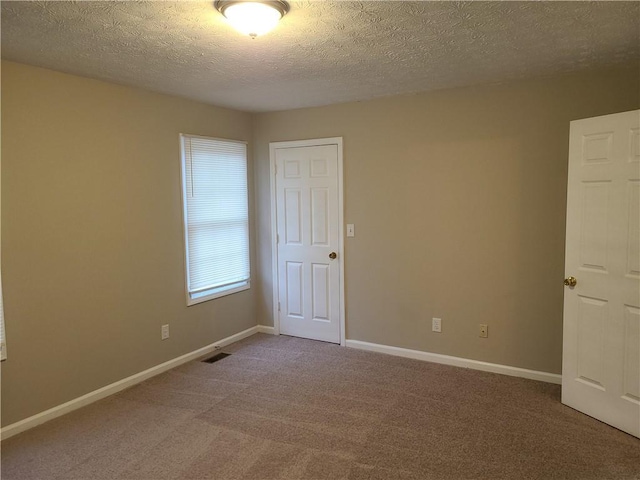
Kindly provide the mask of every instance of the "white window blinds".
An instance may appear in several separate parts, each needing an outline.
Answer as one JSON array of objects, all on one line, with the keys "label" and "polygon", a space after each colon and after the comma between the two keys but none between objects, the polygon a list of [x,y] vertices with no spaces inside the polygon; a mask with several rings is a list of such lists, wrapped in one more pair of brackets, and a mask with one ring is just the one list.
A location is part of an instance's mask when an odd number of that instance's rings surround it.
[{"label": "white window blinds", "polygon": [[183,161],[183,193],[184,197],[188,303],[194,303],[248,288],[250,276],[248,220],[247,163],[246,143],[216,139],[182,135]]}]

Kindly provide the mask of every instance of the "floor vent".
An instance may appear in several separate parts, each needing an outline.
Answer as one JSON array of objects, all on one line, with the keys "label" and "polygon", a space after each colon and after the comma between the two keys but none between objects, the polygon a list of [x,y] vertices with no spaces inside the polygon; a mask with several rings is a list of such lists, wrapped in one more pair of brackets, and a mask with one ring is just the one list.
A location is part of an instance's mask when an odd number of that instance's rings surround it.
[{"label": "floor vent", "polygon": [[214,363],[222,359],[231,355],[232,354],[222,353],[217,353],[217,354],[207,359],[203,360],[203,362],[208,363]]}]

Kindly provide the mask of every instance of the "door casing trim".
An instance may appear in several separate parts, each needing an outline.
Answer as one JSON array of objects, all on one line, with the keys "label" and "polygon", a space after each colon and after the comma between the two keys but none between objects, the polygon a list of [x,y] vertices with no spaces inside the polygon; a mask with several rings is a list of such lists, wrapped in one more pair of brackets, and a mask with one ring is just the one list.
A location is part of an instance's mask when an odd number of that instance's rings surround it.
[{"label": "door casing trim", "polygon": [[269,146],[270,154],[270,165],[269,169],[271,206],[271,247],[273,298],[272,318],[274,327],[273,334],[280,335],[280,325],[278,309],[279,293],[278,269],[277,234],[277,207],[276,174],[275,167],[276,163],[275,154],[276,149],[334,145],[338,147],[338,224],[339,249],[338,254],[340,259],[339,270],[340,283],[339,287],[340,315],[340,345],[345,346],[346,333],[345,320],[345,282],[344,267],[345,263],[344,252],[344,209],[343,186],[343,137],[338,137],[290,141],[270,142]]}]

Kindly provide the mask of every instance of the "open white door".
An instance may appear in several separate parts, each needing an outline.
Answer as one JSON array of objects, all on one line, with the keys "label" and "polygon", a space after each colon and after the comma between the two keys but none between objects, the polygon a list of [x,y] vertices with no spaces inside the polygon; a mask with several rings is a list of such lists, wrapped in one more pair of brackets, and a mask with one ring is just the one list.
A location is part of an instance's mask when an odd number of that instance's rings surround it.
[{"label": "open white door", "polygon": [[283,334],[336,343],[341,343],[343,327],[341,301],[342,265],[341,148],[340,138],[321,141],[281,142],[271,144],[275,178],[275,209],[276,237],[274,287],[276,291],[276,330]]},{"label": "open white door", "polygon": [[568,186],[564,318],[562,397],[563,403],[635,436],[640,435],[640,110],[571,122]]}]

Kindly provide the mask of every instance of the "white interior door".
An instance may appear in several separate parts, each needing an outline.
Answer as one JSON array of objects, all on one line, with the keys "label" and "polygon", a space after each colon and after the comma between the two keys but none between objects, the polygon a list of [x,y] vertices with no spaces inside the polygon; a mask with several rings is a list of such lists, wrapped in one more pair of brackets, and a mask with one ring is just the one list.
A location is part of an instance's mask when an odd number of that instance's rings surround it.
[{"label": "white interior door", "polygon": [[340,247],[340,230],[341,221],[339,195],[339,146],[335,144],[324,145],[275,148],[276,192],[277,254],[278,312],[280,333],[295,336],[337,343],[341,343],[341,322],[340,293],[342,253]]},{"label": "white interior door", "polygon": [[566,252],[566,276],[575,278],[577,284],[565,286],[562,394],[563,403],[633,435],[640,436],[640,132],[640,110],[571,122],[568,191]]}]

